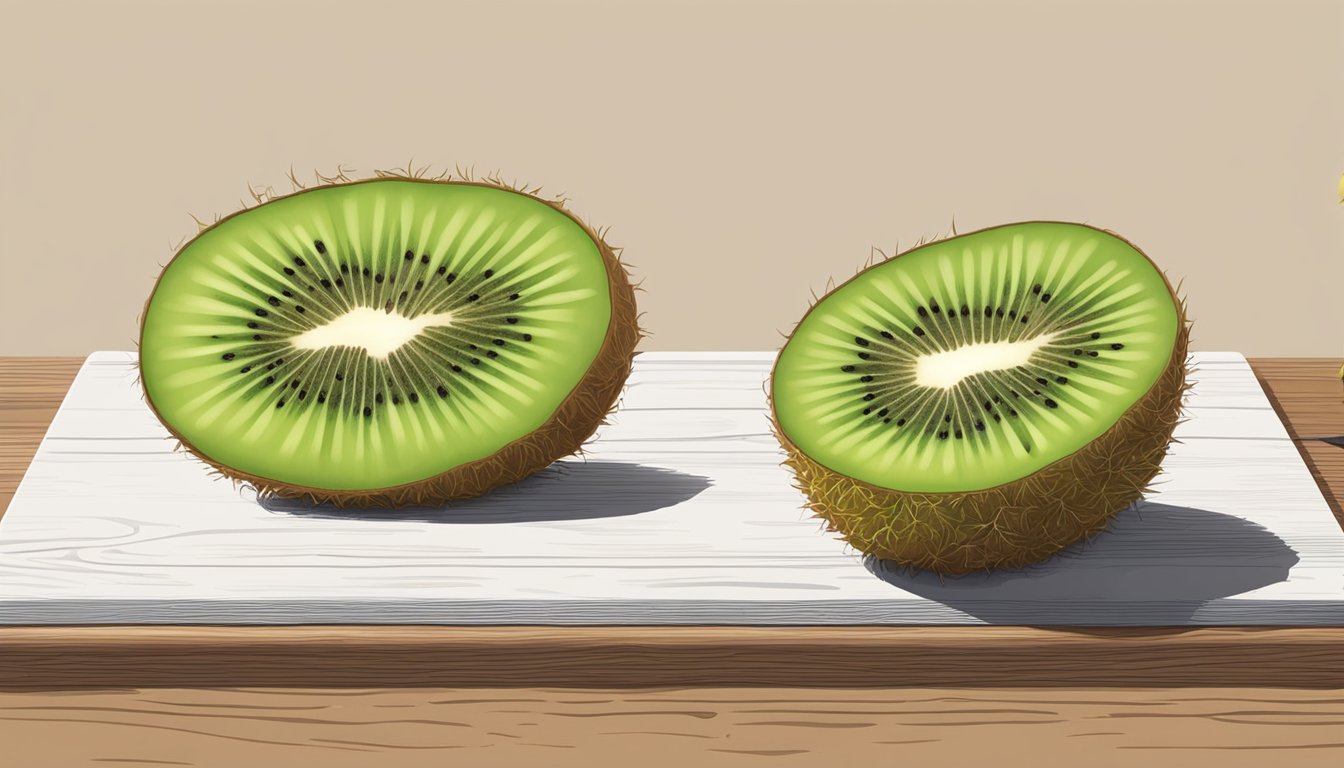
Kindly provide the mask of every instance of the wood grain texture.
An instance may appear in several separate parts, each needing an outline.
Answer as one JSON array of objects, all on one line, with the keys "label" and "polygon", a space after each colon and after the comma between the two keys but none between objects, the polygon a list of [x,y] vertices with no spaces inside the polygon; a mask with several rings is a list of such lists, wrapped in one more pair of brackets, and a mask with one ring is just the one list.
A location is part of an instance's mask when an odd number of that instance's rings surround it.
[{"label": "wood grain texture", "polygon": [[1084,629],[919,627],[397,627],[308,626],[283,628],[237,627],[6,628],[0,631],[0,688],[189,686],[194,687],[280,685],[314,687],[387,686],[596,686],[614,688],[659,686],[810,686],[815,687],[972,686],[1275,685],[1314,688],[1344,687],[1344,630],[1333,628]]},{"label": "wood grain texture", "polygon": [[259,504],[179,451],[141,400],[131,353],[97,353],[89,358],[47,434],[0,529],[0,624],[202,624],[697,625],[1012,624],[1116,626],[1287,624],[1344,626],[1344,535],[1244,358],[1232,353],[1198,353],[1186,413],[1153,492],[1139,507],[1122,511],[1105,532],[1028,569],[944,578],[862,558],[809,516],[768,430],[765,390],[772,353],[648,353],[637,358],[620,410],[589,445],[584,460],[568,459],[486,497],[433,509],[347,510],[270,500]]},{"label": "wood grain texture", "polygon": [[0,738],[13,765],[28,768],[66,768],[103,765],[272,766],[343,768],[460,765],[482,768],[538,765],[559,768],[634,764],[655,767],[770,765],[799,766],[914,764],[940,766],[1212,766],[1238,768],[1337,766],[1344,763],[1344,694],[1272,688],[1244,692],[1202,688],[1056,691],[929,689],[916,686],[890,691],[821,691],[768,688],[617,691],[585,689],[437,689],[309,691],[279,688],[0,694]]},{"label": "wood grain texture", "polygon": [[0,518],[4,514],[47,429],[61,402],[84,361],[80,358],[7,357],[0,360]]}]

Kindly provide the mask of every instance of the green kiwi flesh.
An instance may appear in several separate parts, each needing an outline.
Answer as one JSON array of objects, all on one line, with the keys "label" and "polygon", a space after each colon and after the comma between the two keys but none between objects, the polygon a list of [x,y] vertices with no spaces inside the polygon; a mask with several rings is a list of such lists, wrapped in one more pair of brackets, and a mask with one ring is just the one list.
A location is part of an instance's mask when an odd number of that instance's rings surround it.
[{"label": "green kiwi flesh", "polygon": [[1181,413],[1189,329],[1183,306],[1165,277],[1139,249],[1114,234],[1077,223],[1031,222],[996,227],[927,244],[870,267],[819,300],[801,320],[777,358],[770,385],[774,427],[809,506],[862,553],[908,566],[950,573],[1029,565],[1103,528],[1113,515],[1139,498],[1156,475]]},{"label": "green kiwi flesh", "polygon": [[140,365],[145,397],[161,421],[192,452],[226,475],[255,485],[259,493],[362,506],[434,503],[476,496],[532,473],[581,448],[613,406],[628,375],[639,332],[629,277],[610,246],[560,205],[493,184],[402,178],[379,178],[308,189],[246,209],[214,224],[181,248],[162,273],[146,306],[141,326]]}]

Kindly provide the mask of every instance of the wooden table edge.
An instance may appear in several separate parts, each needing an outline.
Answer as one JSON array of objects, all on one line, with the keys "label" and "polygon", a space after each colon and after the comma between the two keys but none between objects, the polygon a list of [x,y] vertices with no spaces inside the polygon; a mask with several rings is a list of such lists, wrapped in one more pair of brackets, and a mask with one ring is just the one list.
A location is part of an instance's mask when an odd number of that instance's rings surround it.
[{"label": "wooden table edge", "polygon": [[[234,686],[327,687],[679,687],[704,686],[885,687],[1034,686],[1254,686],[1318,688],[1344,687],[1344,627],[1163,627],[1141,628],[983,626],[806,626],[426,626],[422,625],[180,626],[0,626],[0,688],[207,687]],[[1262,371],[1280,360],[1255,358],[1250,361],[1276,410],[1295,437],[1291,414]],[[1301,452],[1338,517],[1341,505],[1306,448]],[[1325,359],[1283,361],[1325,366]],[[73,366],[73,360],[52,358],[58,367]]]}]

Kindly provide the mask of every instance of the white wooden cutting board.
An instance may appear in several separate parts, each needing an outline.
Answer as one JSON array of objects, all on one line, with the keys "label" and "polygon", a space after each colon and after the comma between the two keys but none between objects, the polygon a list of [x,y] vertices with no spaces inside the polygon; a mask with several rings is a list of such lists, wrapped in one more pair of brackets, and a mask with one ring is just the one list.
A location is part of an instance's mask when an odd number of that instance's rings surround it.
[{"label": "white wooden cutting board", "polygon": [[565,460],[520,484],[449,508],[361,512],[257,500],[178,451],[140,399],[131,353],[103,352],[88,358],[0,524],[0,624],[197,623],[700,624],[1070,624],[1075,625],[1344,624],[1344,535],[1243,357],[1223,352],[1196,355],[1197,382],[1155,496],[1118,517],[1107,532],[1044,563],[1024,570],[941,579],[867,563],[805,512],[768,429],[764,389],[772,353],[646,353],[639,356],[619,413],[593,440],[587,460]]}]

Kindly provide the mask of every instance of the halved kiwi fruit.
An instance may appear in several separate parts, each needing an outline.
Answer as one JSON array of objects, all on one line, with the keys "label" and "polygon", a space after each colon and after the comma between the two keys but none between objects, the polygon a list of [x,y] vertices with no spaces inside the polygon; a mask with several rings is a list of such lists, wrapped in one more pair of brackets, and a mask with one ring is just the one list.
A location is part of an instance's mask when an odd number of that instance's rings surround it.
[{"label": "halved kiwi fruit", "polygon": [[630,371],[638,330],[632,285],[612,247],[558,203],[493,183],[386,176],[311,188],[271,200],[218,221],[181,248],[161,274],[143,314],[140,343],[141,378],[148,404],[185,447],[227,476],[253,484],[261,494],[362,506],[434,503],[479,495],[522,478],[579,449],[612,408]]},{"label": "halved kiwi fruit", "polygon": [[871,266],[818,301],[802,319],[777,357],[770,384],[774,427],[809,506],[860,552],[904,565],[947,573],[1029,565],[1103,528],[1114,514],[1137,500],[1157,473],[1180,416],[1186,383],[1188,325],[1182,303],[1164,276],[1137,247],[1109,232],[1074,223],[1032,222],[996,227],[927,244]]}]

